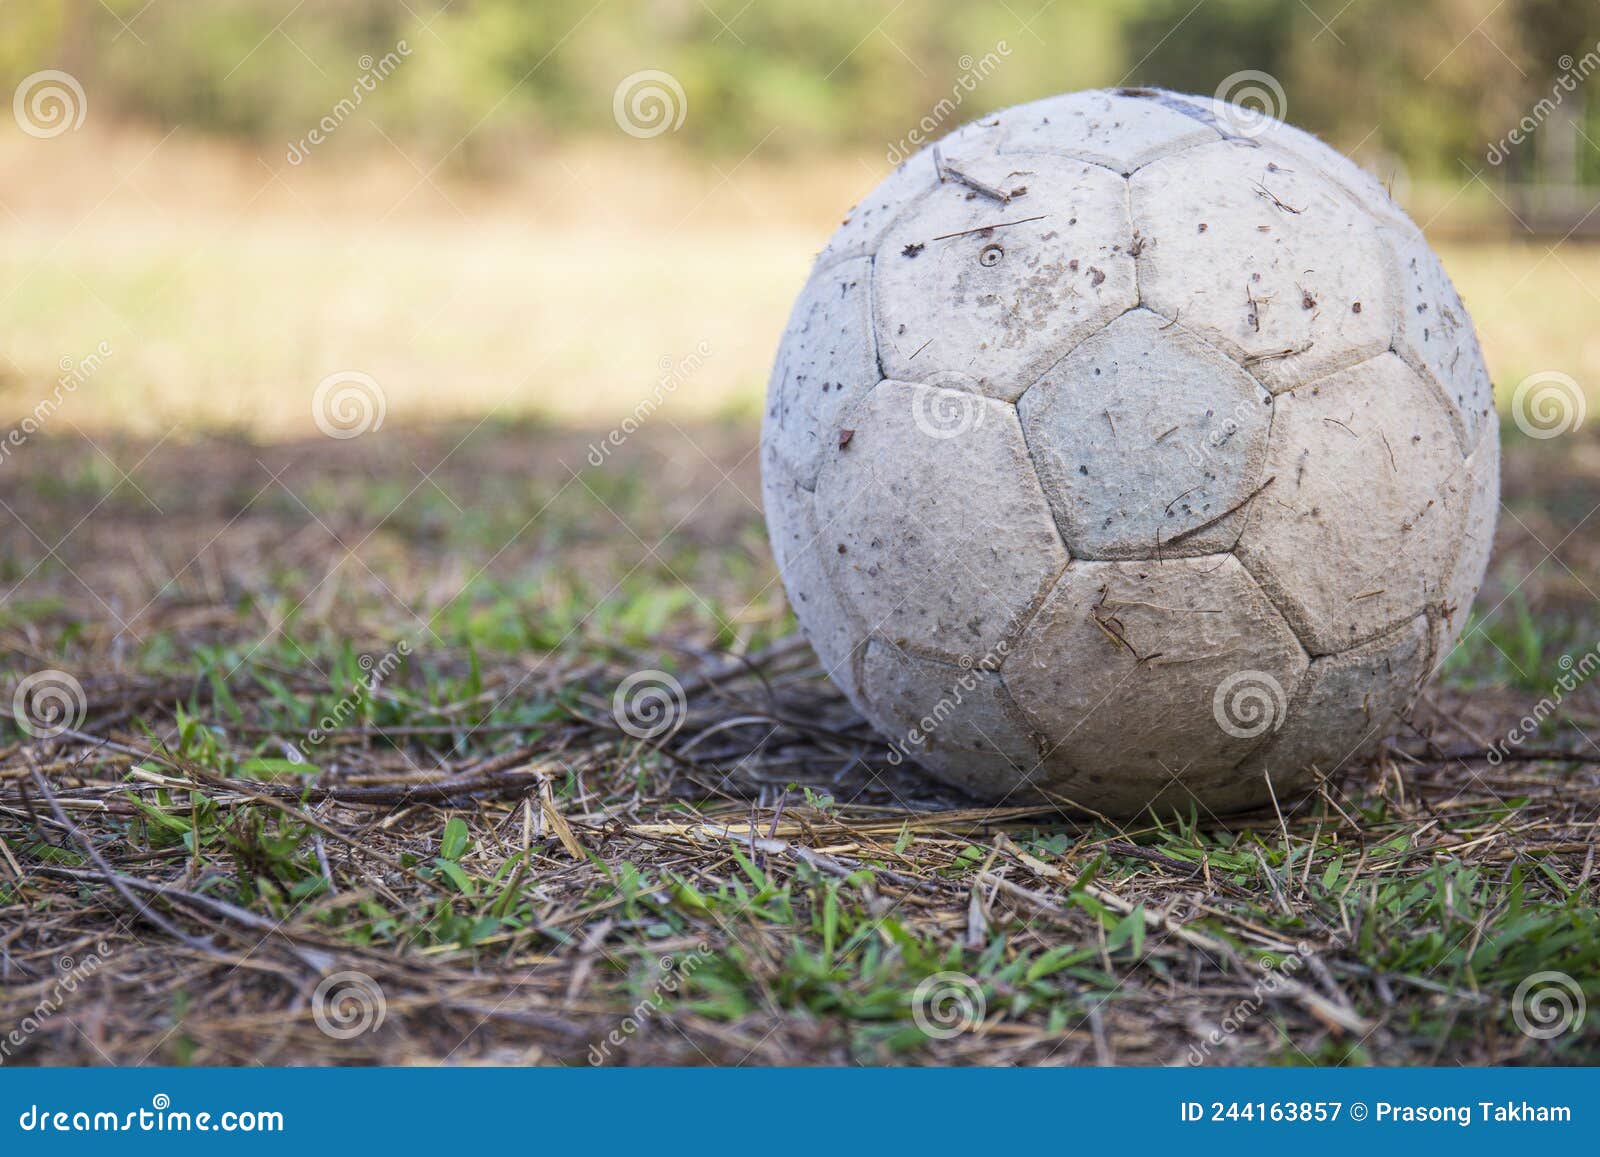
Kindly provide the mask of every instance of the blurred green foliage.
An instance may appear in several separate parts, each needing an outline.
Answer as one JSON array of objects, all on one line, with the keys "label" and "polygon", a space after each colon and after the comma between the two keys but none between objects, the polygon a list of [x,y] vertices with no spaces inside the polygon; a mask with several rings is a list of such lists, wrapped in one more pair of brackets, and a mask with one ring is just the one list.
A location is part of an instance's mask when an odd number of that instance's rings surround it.
[{"label": "blurred green foliage", "polygon": [[[360,106],[340,146],[391,140],[453,165],[484,166],[558,134],[615,132],[611,98],[621,78],[647,68],[670,71],[686,92],[689,111],[676,142],[738,157],[756,147],[787,155],[829,148],[887,149],[947,97],[960,96],[940,131],[987,110],[1059,91],[1115,84],[1148,84],[1209,93],[1234,72],[1255,68],[1276,77],[1287,95],[1286,117],[1343,145],[1398,158],[1418,174],[1461,176],[1461,161],[1480,168],[1485,151],[1550,91],[1567,54],[1579,61],[1600,42],[1600,5],[1586,0],[1166,0],[550,0],[205,0],[15,0],[0,13],[0,78],[9,86],[36,69],[62,68],[80,79],[98,116],[187,127],[279,146],[300,138],[356,86],[364,57],[382,58],[404,40],[411,54]],[[967,92],[958,84],[968,64],[993,54],[997,65]],[[1600,106],[1580,84],[1567,107]],[[1538,139],[1512,158],[1526,167]]]}]

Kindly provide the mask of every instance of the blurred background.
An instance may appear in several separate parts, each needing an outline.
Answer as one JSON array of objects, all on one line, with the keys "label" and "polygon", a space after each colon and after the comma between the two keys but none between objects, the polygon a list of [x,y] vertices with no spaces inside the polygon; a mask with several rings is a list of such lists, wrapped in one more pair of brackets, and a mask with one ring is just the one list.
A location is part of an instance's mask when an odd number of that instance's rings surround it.
[{"label": "blurred background", "polygon": [[1589,390],[1600,377],[1600,265],[1586,239],[1600,230],[1600,4],[1581,0],[997,0],[207,0],[12,0],[0,7],[0,87],[14,99],[0,130],[0,421],[12,426],[65,389],[71,424],[158,438],[179,430],[226,430],[264,441],[314,433],[313,393],[330,376],[380,394],[384,423],[532,416],[604,427],[667,389],[676,416],[754,416],[789,304],[816,252],[847,208],[917,146],[988,110],[1068,89],[1138,83],[1252,99],[1350,153],[1384,180],[1435,240],[1477,321],[1502,401],[1529,374],[1558,372]]}]

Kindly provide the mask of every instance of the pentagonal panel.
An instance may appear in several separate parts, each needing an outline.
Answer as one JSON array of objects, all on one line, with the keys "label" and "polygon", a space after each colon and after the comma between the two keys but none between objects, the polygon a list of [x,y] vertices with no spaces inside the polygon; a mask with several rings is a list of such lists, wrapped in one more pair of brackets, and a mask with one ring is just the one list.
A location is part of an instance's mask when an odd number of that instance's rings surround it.
[{"label": "pentagonal panel", "polygon": [[887,381],[873,390],[857,410],[848,440],[828,461],[817,480],[817,508],[825,560],[844,599],[872,630],[897,645],[935,656],[977,658],[992,650],[1065,564],[1066,554],[1025,451],[1013,408],[969,393]]},{"label": "pentagonal panel", "polygon": [[[849,212],[817,260],[817,268],[824,268],[840,260],[873,254],[878,251],[882,237],[899,214],[910,204],[939,183],[930,146],[905,159]],[[993,117],[961,127],[938,142],[941,157],[956,163],[992,154],[1001,137],[1001,130]]]},{"label": "pentagonal panel", "polygon": [[1138,301],[1124,181],[1101,167],[1050,157],[1011,158],[970,163],[962,174],[991,187],[1011,190],[1024,183],[1028,192],[1004,204],[950,177],[901,216],[885,238],[874,267],[874,296],[880,354],[886,376],[899,380],[948,383],[955,378],[990,396],[1012,400],[1071,347]]},{"label": "pentagonal panel", "polygon": [[1265,803],[1269,798],[1265,775],[1271,775],[1272,788],[1281,802],[1315,782],[1314,770],[1326,776],[1361,762],[1375,752],[1380,742],[1395,732],[1428,673],[1430,650],[1427,616],[1419,616],[1392,631],[1352,649],[1314,659],[1292,700],[1283,725],[1260,750],[1248,757],[1235,774],[1252,799]]},{"label": "pentagonal panel", "polygon": [[1192,149],[1149,165],[1131,177],[1134,224],[1144,239],[1138,264],[1143,302],[1221,347],[1276,393],[1388,349],[1396,299],[1392,255],[1374,220],[1316,170],[1297,169],[1291,156],[1247,141],[1229,141]]},{"label": "pentagonal panel", "polygon": [[1219,139],[1219,135],[1197,118],[1157,101],[1104,90],[1069,93],[1005,110],[1000,117],[1005,133],[1001,154],[1049,153],[1085,159],[1125,175],[1168,152]]},{"label": "pentagonal panel", "polygon": [[1022,396],[1018,407],[1029,448],[1070,553],[1077,558],[1148,558],[1206,554],[1230,549],[1242,529],[1247,499],[1261,481],[1271,418],[1271,395],[1233,362],[1183,328],[1141,308],[1123,315],[1059,362]]},{"label": "pentagonal panel", "polygon": [[1464,452],[1476,445],[1493,408],[1492,387],[1471,319],[1440,262],[1419,234],[1400,244],[1401,294],[1395,349],[1410,363],[1432,377],[1455,411]]},{"label": "pentagonal panel", "polygon": [[764,511],[776,562],[796,618],[828,674],[860,710],[862,703],[857,687],[855,665],[867,632],[842,603],[824,565],[823,551],[828,540],[817,526],[813,495],[800,486],[771,455],[763,458],[762,487]]},{"label": "pentagonal panel", "polygon": [[880,379],[870,317],[871,260],[863,258],[837,264],[816,273],[797,299],[774,366],[768,393],[768,429],[777,451],[794,477],[807,489],[813,488],[827,442],[838,440],[839,419]]},{"label": "pentagonal panel", "polygon": [[1158,562],[1073,562],[1030,622],[1001,670],[1015,701],[1058,757],[1083,770],[1066,793],[1091,806],[1126,814],[1139,810],[1172,782],[1173,775],[1207,774],[1232,768],[1257,745],[1284,711],[1288,695],[1305,669],[1308,659],[1286,624],[1234,557],[1223,555]]},{"label": "pentagonal panel", "polygon": [[1435,618],[1435,666],[1441,663],[1463,631],[1483,581],[1492,549],[1499,508],[1500,442],[1497,416],[1491,412],[1478,446],[1467,463],[1470,493],[1459,553],[1451,572],[1443,604]]},{"label": "pentagonal panel", "polygon": [[1469,476],[1444,404],[1433,389],[1397,356],[1387,354],[1277,398],[1266,472],[1272,481],[1253,503],[1236,552],[1282,610],[1314,654],[1337,652],[1388,630],[1443,599],[1465,513]]},{"label": "pentagonal panel", "polygon": [[1018,804],[1054,777],[1044,763],[1037,741],[1020,722],[998,674],[986,668],[986,661],[997,663],[1005,657],[1001,649],[969,666],[932,661],[903,651],[876,638],[869,642],[862,664],[861,689],[867,715],[899,757],[912,759],[942,779],[982,798],[997,800],[1018,793]]}]

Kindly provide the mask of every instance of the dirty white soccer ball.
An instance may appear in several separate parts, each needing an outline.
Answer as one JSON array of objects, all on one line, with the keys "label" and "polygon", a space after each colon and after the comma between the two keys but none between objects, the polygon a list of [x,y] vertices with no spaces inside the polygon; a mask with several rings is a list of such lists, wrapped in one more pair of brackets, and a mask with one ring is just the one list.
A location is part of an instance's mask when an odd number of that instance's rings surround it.
[{"label": "dirty white soccer ball", "polygon": [[1456,640],[1485,571],[1498,501],[1498,434],[1489,381],[1469,316],[1420,232],[1367,173],[1308,134],[1219,101],[1144,89],[1073,93],[1014,108],[969,125],[905,162],[853,211],[821,255],[795,306],[770,383],[763,434],[763,491],[773,546],[794,610],[828,672],[901,757],[989,801],[1049,800],[1124,816],[1148,807],[1223,813],[1291,795],[1371,754]]}]

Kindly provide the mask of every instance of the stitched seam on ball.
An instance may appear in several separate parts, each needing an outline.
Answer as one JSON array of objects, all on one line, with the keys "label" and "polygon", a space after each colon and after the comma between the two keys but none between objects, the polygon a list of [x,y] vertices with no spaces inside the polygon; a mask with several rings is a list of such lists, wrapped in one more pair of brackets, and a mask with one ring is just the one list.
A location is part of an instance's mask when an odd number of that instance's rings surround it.
[{"label": "stitched seam on ball", "polygon": [[[1474,449],[1467,445],[1469,437],[1464,414],[1449,393],[1447,385],[1430,370],[1420,352],[1406,338],[1405,269],[1398,247],[1391,250],[1394,279],[1394,326],[1390,349],[1408,366],[1421,376],[1446,409],[1463,458],[1470,457]],[[1472,348],[1481,364],[1482,354],[1470,314],[1462,302],[1461,307],[1465,317]],[[1454,292],[1454,287],[1441,265],[1439,271],[1447,288]],[[1391,231],[1389,227],[1379,222],[1380,235],[1388,235]]]},{"label": "stitched seam on ball", "polygon": [[1029,601],[1017,615],[1002,636],[1008,649],[997,668],[996,674],[1003,676],[1006,659],[1019,648],[1022,637],[1071,566],[1074,560],[1069,548],[1064,547],[1067,558],[1054,572],[1046,577]]},{"label": "stitched seam on ball", "polygon": [[1127,174],[1120,167],[1097,159],[1093,156],[1072,149],[1054,149],[1046,147],[1027,147],[1014,150],[1000,150],[995,157],[1047,157],[1079,163],[1095,167],[1125,178]]},{"label": "stitched seam on ball", "polygon": [[1150,166],[1182,155],[1194,149],[1226,142],[1230,139],[1218,135],[1210,138],[1202,138],[1158,147],[1155,153],[1129,168],[1124,169],[1069,150],[1055,150],[1044,148],[1021,150],[1000,154],[1011,156],[1044,155],[1079,161],[1116,173],[1126,180]]},{"label": "stitched seam on ball", "polygon": [[[1235,558],[1246,575],[1285,624],[1308,660],[1318,657],[1312,650],[1308,636],[1313,634],[1309,614],[1301,615],[1286,608],[1284,603],[1291,602],[1286,593],[1277,598],[1272,588],[1277,585],[1275,578],[1269,583],[1270,570],[1267,577],[1257,574],[1251,567],[1249,559],[1237,544],[1228,553]],[[1296,623],[1296,617],[1302,617],[1306,620],[1303,628]]]},{"label": "stitched seam on ball", "polygon": [[[1406,693],[1403,709],[1389,713],[1395,720],[1404,720],[1421,691],[1432,676],[1431,663],[1433,652],[1432,625],[1428,610],[1424,610],[1404,620],[1390,631],[1380,633],[1359,646],[1366,646],[1394,636],[1397,643],[1418,619],[1424,619],[1424,648],[1429,660],[1422,665],[1423,673]],[[1354,746],[1348,751],[1329,769],[1317,768],[1325,780],[1334,776],[1376,732],[1388,723],[1389,719],[1382,719],[1371,725]],[[1304,707],[1304,699],[1299,697],[1302,687],[1305,698],[1309,698],[1312,665],[1319,659],[1331,659],[1356,648],[1352,647],[1340,652],[1315,657],[1307,667],[1285,717],[1292,716],[1297,709]],[[1247,760],[1257,753],[1265,755],[1265,748],[1260,748],[1246,756],[1233,770],[1237,770]]]}]

